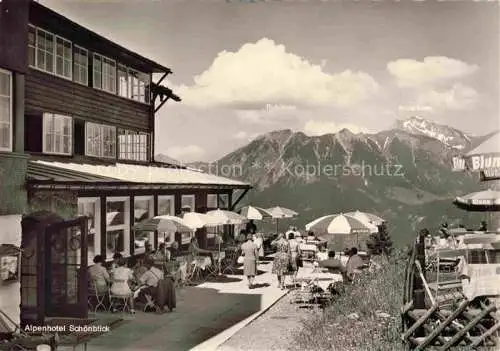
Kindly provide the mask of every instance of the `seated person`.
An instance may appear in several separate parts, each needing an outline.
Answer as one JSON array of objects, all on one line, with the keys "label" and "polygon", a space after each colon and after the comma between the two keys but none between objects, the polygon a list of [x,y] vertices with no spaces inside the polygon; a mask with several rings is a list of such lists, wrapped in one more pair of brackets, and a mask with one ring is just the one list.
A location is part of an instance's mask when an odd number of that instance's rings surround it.
[{"label": "seated person", "polygon": [[122,260],[122,256],[121,253],[117,252],[113,255],[113,260],[110,270],[112,274],[113,270],[119,266],[118,263],[121,258]]},{"label": "seated person", "polygon": [[126,266],[126,261],[123,257],[117,261],[117,267],[113,271],[113,276],[111,288],[111,294],[115,296],[123,297],[127,297],[130,309],[130,313],[135,313],[134,306],[133,293],[130,287],[129,283],[134,281],[134,276],[132,270]]},{"label": "seated person", "polygon": [[159,280],[164,280],[164,272],[156,267],[154,265],[154,261],[151,259],[147,259],[145,263],[147,270],[139,279],[140,285],[141,283],[141,288],[140,295],[145,296],[143,295],[147,294],[154,298],[156,301],[157,296]]},{"label": "seated person", "polygon": [[202,249],[199,247],[198,242],[196,237],[193,237],[189,246],[188,250],[190,254],[194,257],[199,256],[209,256],[212,260],[213,263],[214,261],[212,256],[212,252],[208,250]]},{"label": "seated person", "polygon": [[335,258],[335,250],[334,252],[333,250],[328,252],[328,258],[319,262],[319,267],[326,268],[331,272],[337,270],[341,269],[341,264],[340,260]]},{"label": "seated person", "polygon": [[111,282],[111,278],[107,270],[103,265],[105,263],[104,258],[100,255],[96,255],[93,261],[95,263],[89,269],[89,275],[91,280],[94,284],[97,294],[104,294],[108,292],[108,286]]},{"label": "seated person", "polygon": [[169,247],[167,249],[169,260],[172,260],[179,256],[180,256],[179,244],[177,241],[173,241]]},{"label": "seated person", "polygon": [[316,257],[318,261],[323,261],[328,259],[329,254],[326,249],[326,248],[322,246],[318,252],[316,253]]},{"label": "seated person", "polygon": [[158,248],[158,249],[152,256],[153,259],[156,266],[162,269],[163,269],[164,266],[169,257],[167,257],[169,253],[167,253],[166,247],[164,243],[161,243]]},{"label": "seated person", "polygon": [[354,247],[350,249],[349,256],[345,269],[345,276],[349,282],[353,280],[355,274],[360,273],[362,268],[366,267],[366,266],[364,261],[358,253],[358,251],[356,247]]},{"label": "seated person", "polygon": [[136,282],[139,282],[139,278],[147,271],[147,269],[143,264],[133,257],[131,257],[129,261],[129,268],[132,269],[134,276]]}]

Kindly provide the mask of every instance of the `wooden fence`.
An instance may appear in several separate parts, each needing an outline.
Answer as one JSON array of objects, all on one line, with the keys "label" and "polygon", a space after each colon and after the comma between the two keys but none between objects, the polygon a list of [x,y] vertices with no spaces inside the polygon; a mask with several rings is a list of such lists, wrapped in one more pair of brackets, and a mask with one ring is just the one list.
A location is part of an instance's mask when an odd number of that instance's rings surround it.
[{"label": "wooden fence", "polygon": [[407,350],[449,350],[455,347],[464,347],[469,350],[477,349],[500,350],[499,334],[500,324],[495,303],[490,298],[480,298],[470,301],[461,293],[461,285],[454,281],[437,281],[434,285],[430,284],[426,278],[425,250],[424,237],[418,237],[408,257],[405,274],[404,304],[402,308],[402,340]]}]

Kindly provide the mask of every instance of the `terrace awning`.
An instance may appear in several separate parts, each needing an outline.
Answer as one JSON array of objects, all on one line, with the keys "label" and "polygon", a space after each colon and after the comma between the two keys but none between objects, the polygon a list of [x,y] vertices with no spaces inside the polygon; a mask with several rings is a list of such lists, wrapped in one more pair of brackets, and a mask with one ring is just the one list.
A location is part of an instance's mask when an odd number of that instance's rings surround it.
[{"label": "terrace awning", "polygon": [[27,176],[28,187],[36,189],[64,189],[75,190],[84,189],[88,190],[97,189],[101,190],[126,189],[183,189],[187,188],[220,189],[247,189],[252,188],[249,184],[236,180],[188,168],[172,167],[161,165],[143,165],[116,163],[107,165],[70,162],[54,162],[38,160],[33,160],[28,163]]}]

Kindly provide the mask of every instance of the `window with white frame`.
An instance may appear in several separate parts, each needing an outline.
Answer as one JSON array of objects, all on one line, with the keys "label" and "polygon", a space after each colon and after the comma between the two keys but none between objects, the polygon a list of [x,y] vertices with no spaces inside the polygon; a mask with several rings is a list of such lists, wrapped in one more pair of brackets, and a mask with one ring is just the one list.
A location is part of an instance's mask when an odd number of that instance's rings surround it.
[{"label": "window with white frame", "polygon": [[47,113],[43,113],[43,152],[53,154],[71,155],[72,151],[72,117],[57,114]]},{"label": "window with white frame", "polygon": [[146,103],[149,103],[150,76],[146,74],[130,69],[128,71],[128,86],[130,94],[129,97],[134,100]]},{"label": "window with white frame", "polygon": [[56,43],[55,48],[55,73],[56,75],[70,79],[72,79],[72,43],[66,39],[56,36],[55,39]]},{"label": "window with white frame", "polygon": [[88,85],[88,52],[86,49],[73,45],[73,81],[80,84]]},{"label": "window with white frame", "polygon": [[37,32],[36,28],[30,25],[29,27],[28,34],[28,61],[30,66],[32,67],[36,67],[36,32]]},{"label": "window with white frame", "polygon": [[54,51],[55,47],[54,42],[54,35],[50,33],[39,28],[36,28],[35,43],[35,63],[34,67],[43,71],[50,73],[54,73]]},{"label": "window with white frame", "polygon": [[99,89],[112,93],[116,93],[116,83],[117,79],[116,74],[116,62],[113,60],[98,54],[93,54],[93,87]]},{"label": "window with white frame", "polygon": [[0,151],[12,151],[12,76],[11,72],[0,69]]},{"label": "window with white frame", "polygon": [[100,255],[101,246],[100,229],[100,198],[78,198],[78,215],[88,217],[88,266],[92,265],[95,255]]},{"label": "window with white frame", "polygon": [[181,198],[181,207],[182,211],[186,211],[186,210],[190,212],[195,212],[195,195],[182,195]]},{"label": "window with white frame", "polygon": [[160,215],[169,215],[174,216],[175,214],[175,196],[173,195],[158,195],[157,214]]},{"label": "window with white frame", "polygon": [[119,158],[125,160],[148,161],[148,148],[149,134],[147,133],[128,130],[120,129],[118,131],[119,154]]},{"label": "window with white frame", "polygon": [[218,206],[218,202],[217,204],[218,198],[217,194],[207,194],[207,209],[216,209]]},{"label": "window with white frame", "polygon": [[129,89],[128,74],[128,70],[126,66],[122,65],[118,65],[117,71],[118,81],[118,95],[122,97],[129,98],[130,94]]},{"label": "window with white frame", "polygon": [[129,197],[106,197],[106,258],[110,259],[114,254],[118,252],[125,256],[130,254],[130,199]]},{"label": "window with white frame", "polygon": [[29,65],[40,70],[68,79],[72,79],[72,63],[73,59],[72,54],[72,43],[68,40],[44,30],[30,25],[28,32],[28,59]]},{"label": "window with white frame", "polygon": [[102,89],[102,60],[100,56],[94,54],[93,59],[93,64],[92,68],[93,72],[93,79],[92,83],[94,88],[98,89]]},{"label": "window with white frame", "polygon": [[[144,220],[150,218],[154,217],[154,196],[135,196],[134,199],[134,214],[135,224],[139,223]],[[135,238],[134,236],[135,249],[134,253],[144,253],[147,245],[154,245],[154,232],[144,232],[140,231],[138,232],[134,232]]]},{"label": "window with white frame", "polygon": [[229,195],[227,194],[218,194],[218,208],[222,209],[226,209],[226,210],[230,208],[229,197]]},{"label": "window with white frame", "polygon": [[85,153],[87,156],[100,157],[112,158],[116,158],[116,127],[112,126],[86,122],[85,132],[86,138]]}]

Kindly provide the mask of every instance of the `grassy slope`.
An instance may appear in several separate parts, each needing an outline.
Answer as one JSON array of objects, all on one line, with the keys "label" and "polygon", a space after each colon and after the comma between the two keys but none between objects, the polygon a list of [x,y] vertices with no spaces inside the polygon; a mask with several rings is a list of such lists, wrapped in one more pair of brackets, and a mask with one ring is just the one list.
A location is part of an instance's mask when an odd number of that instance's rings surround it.
[{"label": "grassy slope", "polygon": [[[402,304],[402,296],[404,280],[404,257],[401,253],[396,255],[390,261],[383,264],[381,269],[375,273],[364,275],[358,284],[347,286],[346,291],[321,315],[314,315],[304,322],[304,327],[296,337],[293,350],[332,350],[353,351],[357,350],[370,351],[390,351],[404,349],[400,339],[400,308]],[[379,317],[375,314],[378,311],[389,314],[388,318]],[[353,320],[347,317],[354,312],[360,317]]]}]

